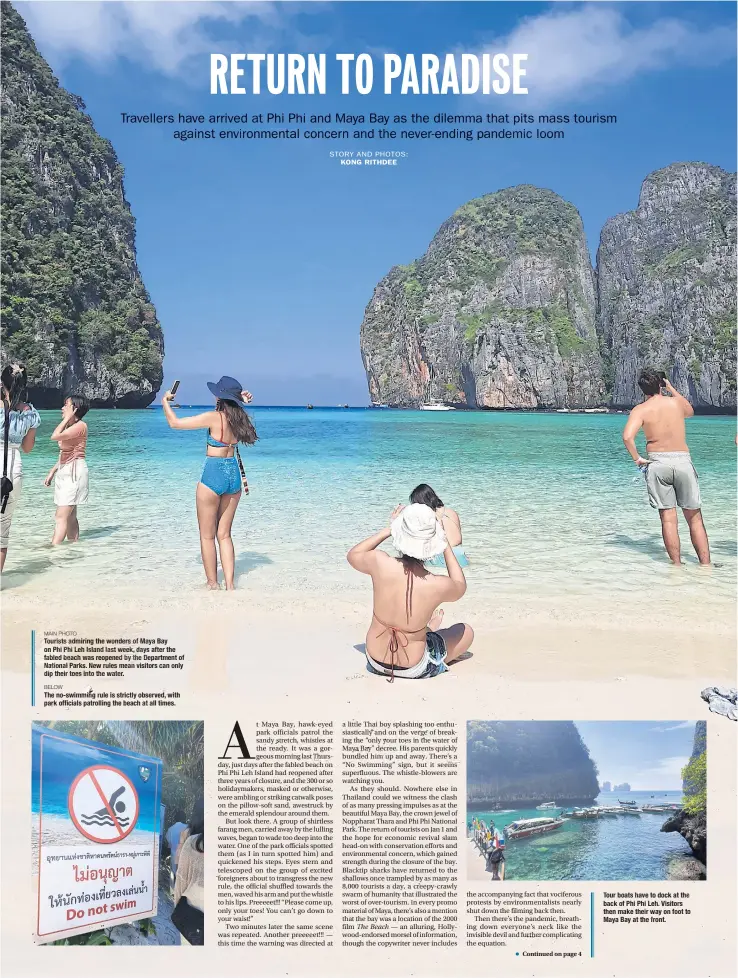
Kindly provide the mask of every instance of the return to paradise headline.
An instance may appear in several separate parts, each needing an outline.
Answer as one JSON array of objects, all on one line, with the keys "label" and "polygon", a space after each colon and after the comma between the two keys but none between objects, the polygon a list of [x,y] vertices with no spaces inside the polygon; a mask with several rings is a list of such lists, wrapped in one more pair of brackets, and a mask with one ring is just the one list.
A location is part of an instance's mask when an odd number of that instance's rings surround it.
[{"label": "return to paradise headline", "polygon": [[[419,95],[529,94],[524,84],[526,53],[447,54],[442,57],[428,52],[419,55],[384,53],[380,69],[384,94]],[[242,95],[251,94],[326,95],[328,86],[326,54],[269,53],[210,53],[210,94]],[[370,54],[336,53],[335,60],[340,67],[340,94],[370,95],[375,85],[375,60]]]}]

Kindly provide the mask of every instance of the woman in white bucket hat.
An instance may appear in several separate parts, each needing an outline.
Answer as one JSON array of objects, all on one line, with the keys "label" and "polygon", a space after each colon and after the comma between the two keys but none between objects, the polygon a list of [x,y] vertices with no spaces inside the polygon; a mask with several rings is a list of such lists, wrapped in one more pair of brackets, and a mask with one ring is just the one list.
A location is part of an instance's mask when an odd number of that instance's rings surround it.
[{"label": "woman in white bucket hat", "polygon": [[[472,644],[474,633],[469,625],[459,623],[447,628],[439,628],[444,613],[438,607],[442,602],[459,600],[467,590],[465,577],[441,524],[431,508],[421,503],[404,507],[398,506],[392,514],[389,527],[380,531],[352,548],[346,557],[353,568],[371,576],[374,590],[373,616],[366,640],[367,659],[370,670],[390,678],[429,678],[446,671],[448,664],[460,658]],[[432,575],[423,563],[440,554],[444,555],[448,576]],[[389,538],[400,556],[394,557],[377,548]]]}]

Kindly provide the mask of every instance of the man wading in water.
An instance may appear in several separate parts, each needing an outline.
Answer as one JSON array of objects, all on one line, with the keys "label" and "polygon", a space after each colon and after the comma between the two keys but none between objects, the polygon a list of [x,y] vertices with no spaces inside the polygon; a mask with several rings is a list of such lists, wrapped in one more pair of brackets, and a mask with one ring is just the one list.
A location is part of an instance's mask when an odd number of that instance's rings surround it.
[{"label": "man wading in water", "polygon": [[[670,558],[674,564],[681,564],[680,542],[676,506],[682,509],[689,528],[692,544],[702,565],[710,565],[709,544],[701,513],[701,497],[697,474],[692,462],[686,440],[685,419],[694,415],[691,403],[677,391],[663,374],[644,369],[639,378],[639,386],[647,399],[632,409],[623,433],[624,444],[637,466],[644,472],[651,506],[659,510],[664,544]],[[635,437],[642,427],[646,437],[648,458],[642,458],[636,449]]]}]

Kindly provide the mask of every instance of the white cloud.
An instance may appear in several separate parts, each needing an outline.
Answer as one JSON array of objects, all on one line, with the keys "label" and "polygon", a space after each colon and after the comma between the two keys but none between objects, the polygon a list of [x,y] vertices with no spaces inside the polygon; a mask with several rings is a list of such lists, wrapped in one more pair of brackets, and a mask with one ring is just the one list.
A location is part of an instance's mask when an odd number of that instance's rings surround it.
[{"label": "white cloud", "polygon": [[681,772],[690,757],[681,755],[662,758],[652,766],[639,771],[628,779],[632,790],[681,790],[682,782]]},{"label": "white cloud", "polygon": [[[214,50],[255,51],[273,49],[277,43],[289,43],[291,50],[324,50],[330,42],[327,38],[302,38],[295,20],[307,10],[323,11],[331,5],[315,0],[277,4],[268,0],[129,0],[36,0],[17,4],[41,50],[58,67],[77,56],[101,68],[118,57],[138,61],[166,75],[186,77],[192,58]],[[486,46],[485,50],[527,53],[528,104],[590,97],[640,74],[678,65],[713,65],[735,54],[735,31],[729,26],[716,26],[703,29],[677,17],[664,18],[632,27],[622,9],[603,2],[573,5],[557,5],[540,15],[522,19],[512,32]],[[479,5],[494,17],[495,4]]]},{"label": "white cloud", "polygon": [[19,3],[18,7],[40,49],[58,65],[78,56],[99,67],[119,57],[141,62],[166,75],[180,75],[194,56],[217,49],[217,31],[225,25],[244,25],[240,50],[257,50],[279,31],[283,23],[302,8],[301,4],[279,6],[270,2],[247,2],[212,0],[119,0],[115,2],[99,2],[95,0],[38,0],[30,3]]},{"label": "white cloud", "polygon": [[692,721],[683,721],[681,722],[674,722],[650,728],[652,732],[661,733],[669,733],[677,730],[689,728],[694,728],[696,722]]},{"label": "white cloud", "polygon": [[735,27],[718,26],[702,29],[682,19],[662,18],[640,26],[631,26],[622,10],[603,4],[597,3],[553,9],[540,15],[523,19],[511,33],[488,46],[489,51],[528,53],[526,80],[532,102],[551,102],[569,98],[584,98],[598,94],[609,87],[628,81],[639,74],[680,65],[713,65],[735,54]]}]

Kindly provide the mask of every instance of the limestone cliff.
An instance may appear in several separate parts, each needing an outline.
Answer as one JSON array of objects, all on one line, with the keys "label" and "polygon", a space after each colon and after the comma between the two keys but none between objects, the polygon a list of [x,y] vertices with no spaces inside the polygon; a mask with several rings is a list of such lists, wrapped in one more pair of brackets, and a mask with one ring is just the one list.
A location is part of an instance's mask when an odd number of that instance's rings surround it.
[{"label": "limestone cliff", "polygon": [[361,348],[372,403],[413,407],[434,400],[467,407],[518,408],[584,407],[602,404],[629,407],[641,399],[636,376],[644,365],[667,370],[674,384],[701,410],[730,410],[736,403],[735,261],[736,257],[735,175],[702,163],[678,163],[649,175],[643,183],[638,209],[609,219],[602,230],[596,274],[593,270],[578,211],[551,191],[528,186],[513,187],[468,202],[442,225],[423,256],[410,265],[394,267],[375,289],[361,325]]},{"label": "limestone cliff", "polygon": [[574,723],[570,721],[470,721],[467,725],[467,803],[469,807],[495,807],[499,805],[526,807],[554,800],[560,804],[592,804],[599,791],[596,766]]},{"label": "limestone cliff", "polygon": [[3,360],[16,359],[27,364],[31,398],[37,406],[57,406],[66,392],[84,393],[95,405],[134,407],[150,404],[162,383],[163,338],[154,310],[136,264],[134,221],[124,194],[122,168],[110,143],[98,135],[80,99],[62,89],[32,41],[21,17],[8,2],[2,2],[2,210]]},{"label": "limestone cliff", "polygon": [[725,409],[736,406],[735,334],[736,244],[735,176],[716,166],[699,163],[677,163],[649,175],[643,183],[637,210],[611,217],[603,227],[597,259],[599,305],[598,326],[602,336],[604,357],[610,373],[613,405],[627,407],[640,399],[637,383],[638,371],[645,363],[667,371],[674,385],[699,409]]},{"label": "limestone cliff", "polygon": [[440,228],[423,257],[410,265],[394,267],[376,288],[361,326],[361,349],[373,403],[410,406],[436,400],[477,408],[556,407],[599,404],[604,396],[601,361],[595,329],[595,296],[594,279],[580,217],[575,208],[552,191],[521,185],[470,201],[453,214]]}]

